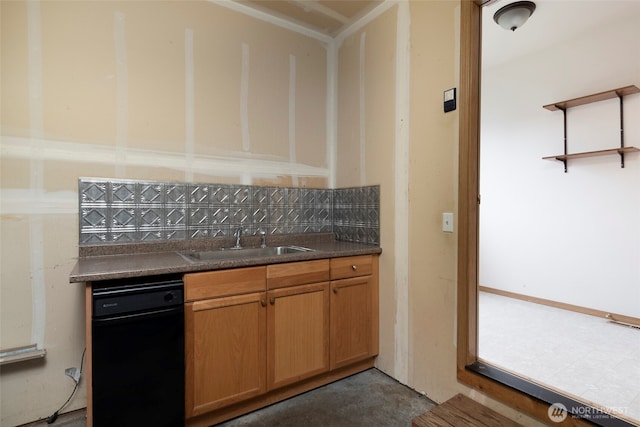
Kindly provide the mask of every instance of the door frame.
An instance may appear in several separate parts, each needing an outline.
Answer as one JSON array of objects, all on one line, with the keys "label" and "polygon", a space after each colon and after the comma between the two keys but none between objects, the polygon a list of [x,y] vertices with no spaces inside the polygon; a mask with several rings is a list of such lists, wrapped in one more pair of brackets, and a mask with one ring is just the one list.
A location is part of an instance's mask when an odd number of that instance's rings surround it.
[{"label": "door frame", "polygon": [[[478,372],[478,270],[479,248],[479,213],[480,115],[482,7],[495,1],[469,0],[461,0],[460,67],[459,125],[458,214],[459,218],[458,237],[458,253],[457,286],[458,296],[457,319],[457,375],[458,381],[477,390],[522,412],[545,422],[549,422],[548,412],[550,404],[539,399],[528,393],[519,391],[499,380]],[[592,424],[582,419],[569,416],[557,425],[591,426]]]}]

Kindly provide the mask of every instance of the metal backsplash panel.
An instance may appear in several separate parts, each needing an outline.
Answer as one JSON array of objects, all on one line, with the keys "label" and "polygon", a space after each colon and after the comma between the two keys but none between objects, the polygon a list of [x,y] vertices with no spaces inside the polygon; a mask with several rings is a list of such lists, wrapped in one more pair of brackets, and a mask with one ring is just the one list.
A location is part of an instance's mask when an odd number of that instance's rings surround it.
[{"label": "metal backsplash panel", "polygon": [[338,240],[348,241],[361,243],[380,244],[379,220],[380,204],[380,186],[368,186],[366,187],[359,187],[339,189],[334,190],[333,217],[333,230]]},{"label": "metal backsplash panel", "polygon": [[379,205],[380,187],[376,186],[332,190],[326,189],[289,188],[239,185],[155,182],[107,179],[81,178],[79,184],[80,245],[192,239],[229,236],[240,226],[246,233],[255,234],[259,229],[271,234],[320,232],[336,232],[338,240],[379,244]]}]

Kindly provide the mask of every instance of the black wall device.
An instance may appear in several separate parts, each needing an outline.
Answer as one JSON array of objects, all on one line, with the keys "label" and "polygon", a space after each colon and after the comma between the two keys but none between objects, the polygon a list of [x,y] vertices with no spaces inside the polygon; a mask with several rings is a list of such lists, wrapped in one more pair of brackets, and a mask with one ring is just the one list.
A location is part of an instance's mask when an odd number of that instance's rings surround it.
[{"label": "black wall device", "polygon": [[452,111],[456,109],[456,88],[453,88],[448,90],[444,91],[444,113]]}]

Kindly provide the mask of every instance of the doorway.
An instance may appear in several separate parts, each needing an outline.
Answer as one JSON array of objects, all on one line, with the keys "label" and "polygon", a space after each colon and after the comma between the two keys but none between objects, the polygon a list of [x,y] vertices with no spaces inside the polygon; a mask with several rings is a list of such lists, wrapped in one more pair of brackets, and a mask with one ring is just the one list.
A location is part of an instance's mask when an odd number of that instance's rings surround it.
[{"label": "doorway", "polygon": [[[612,324],[605,318],[566,309],[570,307],[640,318],[640,272],[637,267],[640,256],[640,229],[636,219],[640,216],[640,155],[628,156],[623,170],[616,156],[571,160],[565,174],[562,162],[541,159],[563,151],[563,113],[544,110],[543,105],[633,84],[640,73],[640,60],[624,52],[639,52],[640,2],[565,2],[537,1],[537,8],[530,20],[514,32],[503,30],[492,21],[494,12],[508,2],[500,1],[483,8],[483,27],[481,120],[479,237],[478,358],[532,381],[544,385],[620,417],[640,420],[640,330]],[[575,151],[601,150],[619,142],[619,99],[613,99],[567,111],[569,149]],[[631,118],[640,112],[640,94],[625,99],[626,135],[629,145],[640,145],[640,130]]]}]

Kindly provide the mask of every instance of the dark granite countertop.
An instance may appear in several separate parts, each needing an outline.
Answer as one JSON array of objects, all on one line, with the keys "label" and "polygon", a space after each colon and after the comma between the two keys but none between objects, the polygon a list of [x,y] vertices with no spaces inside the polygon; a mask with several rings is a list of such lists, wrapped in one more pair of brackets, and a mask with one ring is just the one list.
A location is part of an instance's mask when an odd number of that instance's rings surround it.
[{"label": "dark granite countertop", "polygon": [[[179,252],[214,250],[233,245],[232,238],[218,238],[186,241],[109,245],[81,246],[78,260],[69,277],[69,282],[91,282],[105,280],[214,270],[300,261],[358,255],[377,254],[382,252],[380,246],[337,241],[332,233],[309,233],[293,235],[267,235],[267,246],[295,245],[313,249],[313,251],[269,256],[255,256],[213,260],[191,261],[179,254]],[[258,238],[253,236],[243,238],[242,245],[247,248],[260,246]]]}]

